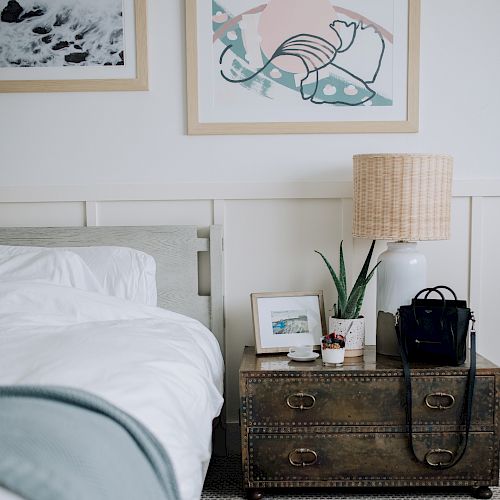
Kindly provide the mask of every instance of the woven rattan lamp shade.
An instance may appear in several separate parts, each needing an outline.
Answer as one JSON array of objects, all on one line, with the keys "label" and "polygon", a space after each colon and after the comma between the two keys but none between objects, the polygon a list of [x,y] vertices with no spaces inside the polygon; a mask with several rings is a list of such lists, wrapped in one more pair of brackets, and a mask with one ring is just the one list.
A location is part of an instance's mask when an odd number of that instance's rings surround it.
[{"label": "woven rattan lamp shade", "polygon": [[354,201],[353,236],[365,238],[404,241],[439,240],[450,239],[450,214],[453,162],[452,157],[445,155],[407,154],[364,154],[353,156],[354,178]]}]

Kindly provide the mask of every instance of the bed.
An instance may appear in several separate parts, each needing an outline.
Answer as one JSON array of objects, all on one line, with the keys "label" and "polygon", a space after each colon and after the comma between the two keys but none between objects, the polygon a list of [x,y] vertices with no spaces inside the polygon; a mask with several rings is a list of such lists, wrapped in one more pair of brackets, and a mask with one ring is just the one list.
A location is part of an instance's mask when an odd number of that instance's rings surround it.
[{"label": "bed", "polygon": [[[174,474],[180,499],[194,500],[199,498],[211,453],[212,422],[220,413],[223,402],[223,273],[222,230],[221,226],[211,226],[206,236],[200,237],[196,226],[151,226],[145,227],[20,228],[0,228],[0,241],[4,254],[0,254],[0,386],[19,387],[32,386],[56,387],[63,392],[75,388],[103,400],[129,415],[166,449]],[[99,272],[108,272],[99,253],[106,248],[127,247],[134,258],[152,256],[156,265],[156,290],[152,298],[147,279],[151,280],[151,261],[131,265],[131,255],[112,257],[113,266],[124,264],[102,282]],[[199,264],[204,251],[209,257],[209,293],[202,295],[199,291]],[[19,498],[12,491],[0,486],[0,500]],[[47,269],[55,269],[48,280],[45,275]]]}]

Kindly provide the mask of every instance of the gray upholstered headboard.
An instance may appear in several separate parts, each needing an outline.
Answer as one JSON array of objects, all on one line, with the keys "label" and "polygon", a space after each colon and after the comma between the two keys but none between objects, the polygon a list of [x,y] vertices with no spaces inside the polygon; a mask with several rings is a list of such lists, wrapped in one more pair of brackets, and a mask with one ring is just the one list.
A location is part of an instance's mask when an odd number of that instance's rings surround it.
[{"label": "gray upholstered headboard", "polygon": [[[198,228],[194,226],[141,226],[139,227],[112,227],[0,228],[0,245],[41,246],[47,247],[94,246],[125,246],[146,252],[155,258],[157,267],[158,306],[196,318],[212,330],[224,352],[223,301],[223,259],[222,226],[209,226],[209,237],[198,237]],[[200,296],[199,288],[198,252],[209,252],[210,260],[210,296]]]}]

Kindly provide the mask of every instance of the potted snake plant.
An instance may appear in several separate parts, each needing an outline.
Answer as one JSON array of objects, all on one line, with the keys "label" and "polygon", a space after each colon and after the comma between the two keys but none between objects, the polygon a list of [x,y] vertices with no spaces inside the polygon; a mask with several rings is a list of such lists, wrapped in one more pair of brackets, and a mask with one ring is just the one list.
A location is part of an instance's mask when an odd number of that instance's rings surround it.
[{"label": "potted snake plant", "polygon": [[328,269],[333,280],[337,293],[338,298],[333,307],[333,314],[329,319],[329,334],[339,335],[345,338],[345,357],[352,357],[361,356],[363,353],[365,338],[365,318],[360,313],[364,298],[367,285],[373,276],[379,263],[374,266],[372,270],[369,270],[370,263],[375,245],[375,240],[373,240],[368,253],[361,270],[350,292],[348,288],[346,274],[342,243],[340,243],[339,268],[337,273],[323,253],[315,250],[322,258]]}]

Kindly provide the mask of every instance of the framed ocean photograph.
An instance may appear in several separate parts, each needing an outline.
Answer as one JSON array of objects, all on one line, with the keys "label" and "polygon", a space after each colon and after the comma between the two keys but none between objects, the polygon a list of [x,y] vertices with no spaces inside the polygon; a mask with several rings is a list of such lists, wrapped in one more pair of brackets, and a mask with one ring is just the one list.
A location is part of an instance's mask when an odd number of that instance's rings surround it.
[{"label": "framed ocean photograph", "polygon": [[188,134],[336,133],[381,132],[416,132],[418,128],[418,100],[420,0],[186,0],[187,38]]},{"label": "framed ocean photograph", "polygon": [[256,350],[258,354],[265,353],[288,352],[290,347],[305,346],[310,346],[314,348],[319,348],[322,335],[325,331],[323,291],[314,292],[268,292],[251,294],[251,299]]},{"label": "framed ocean photograph", "polygon": [[36,92],[148,90],[146,10],[146,0],[0,0],[0,92]]}]

